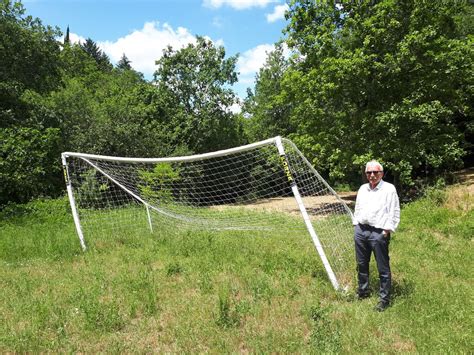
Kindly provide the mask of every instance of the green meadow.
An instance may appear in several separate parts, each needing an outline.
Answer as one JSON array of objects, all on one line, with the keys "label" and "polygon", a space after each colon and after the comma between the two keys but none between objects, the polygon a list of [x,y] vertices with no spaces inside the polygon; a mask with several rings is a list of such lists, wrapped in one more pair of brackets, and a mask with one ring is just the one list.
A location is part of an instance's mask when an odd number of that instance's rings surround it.
[{"label": "green meadow", "polygon": [[473,271],[474,199],[471,186],[460,185],[443,190],[433,190],[420,200],[403,206],[401,224],[391,243],[393,281],[393,305],[383,314],[371,310],[377,301],[377,278],[375,264],[372,265],[373,296],[360,302],[352,295],[335,294],[308,234],[270,235],[264,232],[234,231],[216,232],[155,228],[153,234],[131,227],[118,234],[85,236],[89,248],[83,253],[76,235],[67,199],[37,200],[25,205],[9,205],[0,214],[0,352],[91,352],[330,353],[468,353],[474,349],[473,322],[474,296]]}]

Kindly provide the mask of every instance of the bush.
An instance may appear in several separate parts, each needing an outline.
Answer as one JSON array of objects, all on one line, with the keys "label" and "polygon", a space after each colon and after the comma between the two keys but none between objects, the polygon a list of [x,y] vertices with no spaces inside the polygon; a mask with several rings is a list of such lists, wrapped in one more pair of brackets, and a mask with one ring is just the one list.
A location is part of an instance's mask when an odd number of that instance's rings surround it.
[{"label": "bush", "polygon": [[38,129],[22,127],[24,128],[8,128],[0,131],[0,177],[0,206],[10,202],[23,203],[40,196],[57,196],[64,187],[61,171],[59,141],[60,143],[60,134],[59,129],[54,128]]}]

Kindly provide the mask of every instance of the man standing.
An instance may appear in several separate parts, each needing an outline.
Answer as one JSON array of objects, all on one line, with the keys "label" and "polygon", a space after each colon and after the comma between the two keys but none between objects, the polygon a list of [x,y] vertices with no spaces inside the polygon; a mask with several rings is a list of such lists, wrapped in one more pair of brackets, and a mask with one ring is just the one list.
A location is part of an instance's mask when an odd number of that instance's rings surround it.
[{"label": "man standing", "polygon": [[358,277],[358,298],[362,299],[369,296],[369,265],[372,251],[375,256],[380,282],[379,301],[374,310],[382,312],[390,305],[391,273],[389,259],[389,247],[390,237],[397,227],[400,220],[400,209],[398,196],[394,185],[382,180],[383,174],[383,168],[381,164],[374,160],[366,164],[365,172],[368,182],[360,187],[357,196],[353,223],[355,227],[354,235]]}]

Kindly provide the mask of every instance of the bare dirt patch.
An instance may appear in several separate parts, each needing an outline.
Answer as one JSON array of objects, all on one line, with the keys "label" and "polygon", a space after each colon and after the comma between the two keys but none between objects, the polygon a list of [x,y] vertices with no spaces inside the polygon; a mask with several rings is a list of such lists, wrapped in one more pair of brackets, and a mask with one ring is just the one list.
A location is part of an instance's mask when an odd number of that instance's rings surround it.
[{"label": "bare dirt patch", "polygon": [[448,193],[447,198],[445,202],[445,206],[452,209],[459,210],[466,212],[470,211],[474,205],[474,167],[470,168],[464,169],[456,173],[455,175],[458,181],[458,183],[447,188]]},{"label": "bare dirt patch", "polygon": [[[333,207],[336,205],[342,206],[341,201],[348,205],[351,209],[354,206],[356,197],[356,192],[343,192],[336,196],[331,195],[315,196],[307,196],[303,197],[303,201],[307,210],[310,215],[324,214],[328,211],[335,208]],[[283,213],[300,215],[300,211],[294,196],[283,197],[263,199],[251,204],[239,205],[237,206],[240,208],[255,210],[277,212],[283,212]],[[213,208],[220,210],[228,209],[229,205],[224,205],[220,206],[214,206]]]},{"label": "bare dirt patch", "polygon": [[463,169],[459,171],[458,171],[454,174],[458,182],[459,183],[463,185],[467,185],[473,188],[474,182],[474,167],[470,167],[470,168]]}]

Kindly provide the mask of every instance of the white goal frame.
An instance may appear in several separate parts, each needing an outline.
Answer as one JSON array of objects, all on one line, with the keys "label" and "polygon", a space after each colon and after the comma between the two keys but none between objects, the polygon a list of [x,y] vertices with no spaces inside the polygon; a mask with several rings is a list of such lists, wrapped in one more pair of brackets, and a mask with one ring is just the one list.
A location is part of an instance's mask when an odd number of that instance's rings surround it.
[{"label": "white goal frame", "polygon": [[88,154],[73,152],[63,152],[61,156],[67,191],[75,227],[81,246],[84,251],[87,249],[79,215],[76,204],[68,166],[67,159],[73,157],[82,159],[128,194],[143,204],[146,210],[150,230],[153,231],[150,214],[150,210],[175,218],[179,217],[150,204],[104,171],[92,162],[93,159],[104,161],[131,163],[161,163],[190,162],[225,156],[230,154],[247,151],[261,146],[273,144],[276,146],[283,169],[300,212],[305,224],[306,229],[310,235],[315,248],[322,262],[329,279],[335,290],[345,291],[337,279],[306,209],[297,184],[292,175],[284,148],[283,141],[291,146],[301,157],[309,169],[322,181],[325,186],[338,200],[344,207],[349,216],[352,218],[352,212],[346,204],[320,175],[290,140],[277,136],[272,138],[243,146],[207,153],[188,156],[156,158],[137,158],[119,157]]}]

